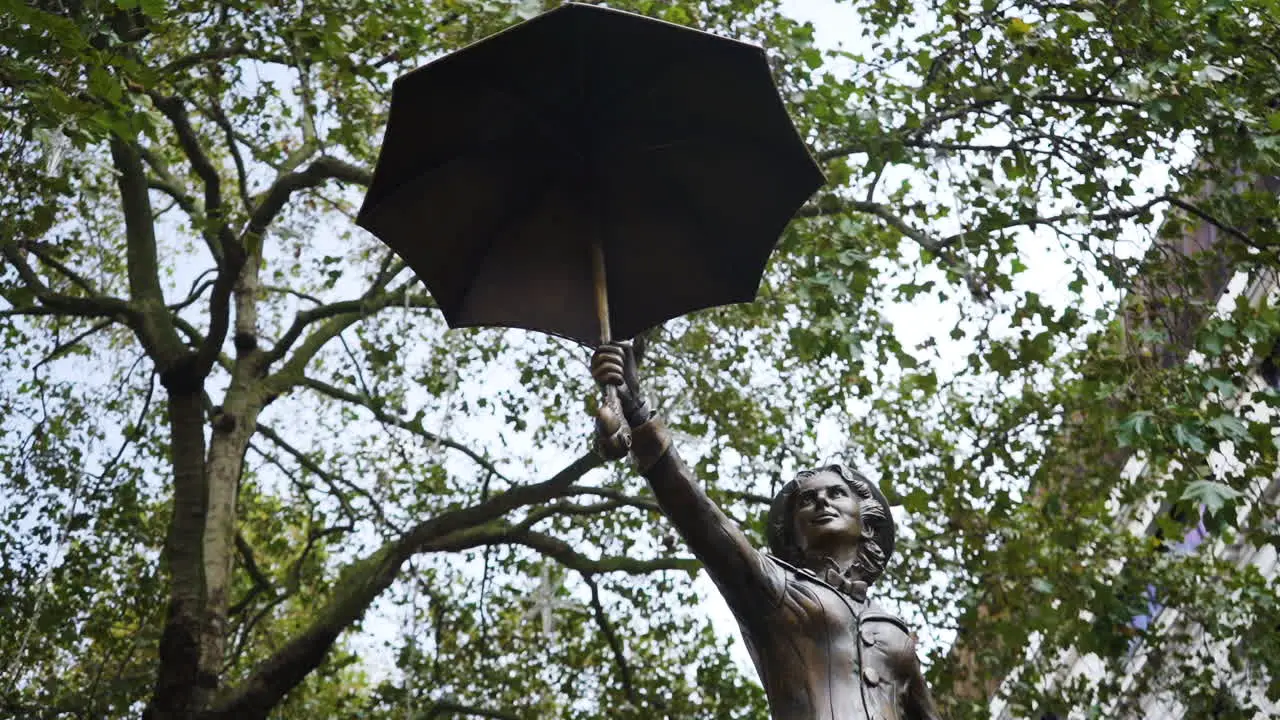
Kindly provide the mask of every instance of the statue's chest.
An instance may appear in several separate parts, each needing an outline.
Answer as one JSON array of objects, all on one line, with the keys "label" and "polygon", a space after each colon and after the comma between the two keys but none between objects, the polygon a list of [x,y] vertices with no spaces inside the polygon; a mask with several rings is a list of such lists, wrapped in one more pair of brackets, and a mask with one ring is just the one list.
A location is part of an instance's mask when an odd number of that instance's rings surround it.
[{"label": "statue's chest", "polygon": [[805,574],[796,574],[788,585],[786,603],[789,610],[790,622],[806,633],[820,637],[826,642],[833,641],[837,643],[851,639],[858,633],[858,615],[866,610],[866,603],[852,598]]}]

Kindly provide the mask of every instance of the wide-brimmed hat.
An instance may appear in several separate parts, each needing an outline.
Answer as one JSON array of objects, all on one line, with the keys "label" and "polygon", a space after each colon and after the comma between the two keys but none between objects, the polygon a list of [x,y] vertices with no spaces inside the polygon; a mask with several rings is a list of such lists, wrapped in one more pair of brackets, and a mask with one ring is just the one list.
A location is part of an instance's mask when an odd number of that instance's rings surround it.
[{"label": "wide-brimmed hat", "polygon": [[[793,564],[799,564],[801,560],[799,545],[795,538],[792,520],[792,498],[799,484],[799,477],[786,483],[775,496],[768,514],[767,540],[771,552],[781,559]],[[896,538],[896,529],[887,498],[876,484],[865,476],[841,464],[834,464],[806,472],[813,473],[826,471],[835,473],[847,482],[863,483],[868,488],[873,500],[882,506],[884,519],[868,519],[864,522],[870,529],[875,541],[884,553],[886,566],[893,554]]]}]

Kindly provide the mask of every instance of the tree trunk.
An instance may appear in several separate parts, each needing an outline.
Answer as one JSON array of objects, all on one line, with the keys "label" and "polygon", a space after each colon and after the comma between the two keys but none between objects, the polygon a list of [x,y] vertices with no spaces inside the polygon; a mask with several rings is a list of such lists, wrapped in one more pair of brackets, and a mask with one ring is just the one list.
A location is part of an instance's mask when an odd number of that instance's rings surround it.
[{"label": "tree trunk", "polygon": [[165,548],[165,557],[170,579],[169,606],[159,648],[159,667],[153,698],[144,716],[152,720],[166,720],[189,717],[203,699],[200,691],[216,683],[216,677],[201,676],[201,665],[204,613],[207,595],[204,561],[204,521],[207,516],[208,488],[204,458],[205,448],[202,386],[179,386],[167,377],[168,403],[174,483],[174,506]]}]

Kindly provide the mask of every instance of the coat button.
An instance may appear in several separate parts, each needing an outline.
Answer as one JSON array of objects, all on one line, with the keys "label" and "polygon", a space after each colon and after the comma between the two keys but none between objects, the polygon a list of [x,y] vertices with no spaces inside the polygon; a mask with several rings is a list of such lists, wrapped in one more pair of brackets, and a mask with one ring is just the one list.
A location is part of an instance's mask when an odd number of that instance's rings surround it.
[{"label": "coat button", "polygon": [[880,682],[880,675],[874,667],[866,666],[863,670],[863,676],[867,684],[871,686],[877,686]]},{"label": "coat button", "polygon": [[863,628],[860,633],[861,639],[864,644],[868,646],[871,646],[875,644],[875,635],[868,629]]}]

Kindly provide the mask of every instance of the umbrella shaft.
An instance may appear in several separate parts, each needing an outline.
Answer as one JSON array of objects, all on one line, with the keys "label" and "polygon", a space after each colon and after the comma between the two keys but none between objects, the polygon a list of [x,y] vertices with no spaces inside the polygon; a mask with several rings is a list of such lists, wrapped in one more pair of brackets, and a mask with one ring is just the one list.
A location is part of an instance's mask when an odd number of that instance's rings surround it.
[{"label": "umbrella shaft", "polygon": [[603,248],[601,239],[597,236],[591,246],[593,283],[596,307],[600,329],[600,339],[602,345],[612,340],[611,335],[605,263]]},{"label": "umbrella shaft", "polygon": [[[622,417],[617,387],[613,385],[604,385],[605,401],[598,411],[597,423],[598,427],[615,426],[619,428],[608,437],[603,437],[598,440],[600,449],[607,459],[619,459],[626,456],[632,444],[632,437],[626,421]],[[605,262],[601,238],[598,234],[591,245],[591,254],[594,294],[600,329],[601,345],[611,342],[611,336]]]}]

